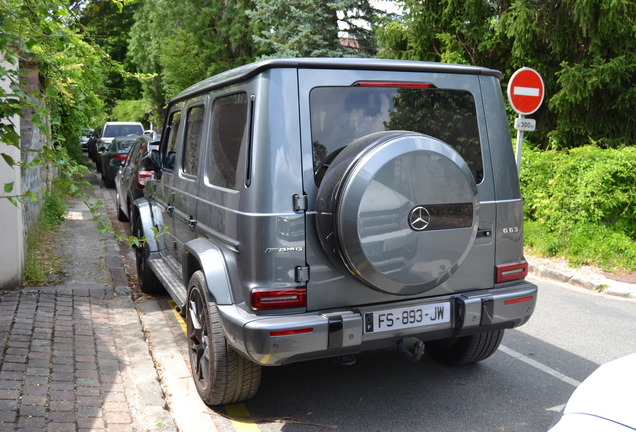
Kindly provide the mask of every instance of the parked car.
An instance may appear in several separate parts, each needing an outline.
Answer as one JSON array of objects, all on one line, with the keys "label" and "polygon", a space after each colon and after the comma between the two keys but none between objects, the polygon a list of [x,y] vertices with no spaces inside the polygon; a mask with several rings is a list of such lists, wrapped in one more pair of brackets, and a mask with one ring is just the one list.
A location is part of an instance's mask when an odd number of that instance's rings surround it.
[{"label": "parked car", "polygon": [[93,162],[97,163],[98,159],[98,145],[100,137],[101,129],[96,129],[92,137],[90,137],[87,146],[87,150],[88,156]]},{"label": "parked car", "polygon": [[145,130],[143,134],[149,137],[151,141],[154,141],[158,139],[158,133],[153,130]]},{"label": "parked car", "polygon": [[636,354],[632,354],[602,365],[577,387],[553,425],[549,432],[626,432],[636,430],[636,414],[634,410],[636,399],[633,392],[636,385]]},{"label": "parked car", "polygon": [[113,139],[108,148],[104,147],[100,147],[101,167],[102,178],[106,187],[115,187],[115,177],[119,169],[124,162],[133,143],[137,137],[135,136],[128,136],[124,137],[117,137]]},{"label": "parked car", "polygon": [[98,150],[101,147],[108,147],[113,138],[124,136],[141,136],[144,132],[144,128],[142,124],[138,122],[106,122],[99,135],[99,140],[97,146]]},{"label": "parked car", "polygon": [[94,135],[95,131],[93,129],[84,128],[81,132],[80,140],[79,144],[81,145],[83,149],[87,149],[90,138]]},{"label": "parked car", "polygon": [[158,141],[153,141],[145,134],[136,139],[133,143],[129,151],[124,163],[118,171],[115,180],[117,207],[117,217],[119,221],[128,221],[130,218],[130,210],[134,201],[139,198],[143,197],[143,192],[146,181],[153,177],[153,172],[145,170],[142,164],[143,158],[147,156],[150,150],[158,150]]},{"label": "parked car", "polygon": [[498,71],[479,67],[419,62],[363,59],[273,59],[251,64],[214,76],[186,89],[168,104],[160,148],[144,160],[146,169],[156,172],[131,210],[133,234],[151,239],[135,249],[140,288],[148,294],[166,289],[186,318],[190,360],[195,385],[205,404],[215,405],[247,400],[258,391],[262,366],[276,366],[332,356],[342,364],[353,364],[357,353],[395,345],[408,360],[418,361],[424,352],[445,364],[462,365],[484,360],[496,352],[505,330],[525,324],[534,311],[538,287],[525,280],[528,268],[522,245],[523,205]]}]

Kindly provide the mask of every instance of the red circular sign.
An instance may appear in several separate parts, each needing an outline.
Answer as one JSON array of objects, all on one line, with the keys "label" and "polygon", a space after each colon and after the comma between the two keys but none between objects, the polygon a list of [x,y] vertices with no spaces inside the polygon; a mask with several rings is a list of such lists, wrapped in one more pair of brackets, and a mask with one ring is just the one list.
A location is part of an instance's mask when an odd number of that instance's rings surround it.
[{"label": "red circular sign", "polygon": [[542,79],[538,72],[530,68],[525,67],[516,71],[511,78],[508,87],[508,98],[514,110],[521,115],[526,115],[534,113],[540,106],[544,97],[544,84]]}]

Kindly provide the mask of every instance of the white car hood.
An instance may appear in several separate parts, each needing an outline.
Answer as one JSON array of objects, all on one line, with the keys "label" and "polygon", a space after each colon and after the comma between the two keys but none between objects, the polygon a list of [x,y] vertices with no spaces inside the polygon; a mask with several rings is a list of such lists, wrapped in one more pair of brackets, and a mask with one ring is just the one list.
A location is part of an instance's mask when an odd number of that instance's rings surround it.
[{"label": "white car hood", "polygon": [[573,393],[564,409],[562,418],[549,432],[575,431],[579,432],[592,431],[608,431],[606,432],[636,430],[636,354],[632,354],[625,357],[612,361],[601,366],[584,381]]}]

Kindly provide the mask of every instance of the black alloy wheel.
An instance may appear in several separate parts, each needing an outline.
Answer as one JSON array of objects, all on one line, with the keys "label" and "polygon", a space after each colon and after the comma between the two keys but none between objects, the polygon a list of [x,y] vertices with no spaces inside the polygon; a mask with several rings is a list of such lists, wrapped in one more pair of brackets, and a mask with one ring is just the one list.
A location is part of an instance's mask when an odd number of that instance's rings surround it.
[{"label": "black alloy wheel", "polygon": [[206,293],[205,277],[201,271],[196,271],[190,281],[186,316],[189,356],[194,382],[198,392],[203,401],[209,405],[221,405],[244,401],[254,396],[260,384],[261,374],[261,366],[238,354],[226,339],[215,304],[208,300]]}]

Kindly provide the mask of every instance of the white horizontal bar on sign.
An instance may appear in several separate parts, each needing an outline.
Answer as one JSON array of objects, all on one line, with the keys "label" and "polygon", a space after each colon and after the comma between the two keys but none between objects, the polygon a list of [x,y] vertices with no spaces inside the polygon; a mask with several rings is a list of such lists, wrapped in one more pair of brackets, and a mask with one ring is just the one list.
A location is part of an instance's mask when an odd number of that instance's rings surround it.
[{"label": "white horizontal bar on sign", "polygon": [[513,94],[517,95],[528,96],[532,96],[539,97],[540,93],[539,88],[535,88],[525,87],[516,86],[514,87],[513,88]]}]

